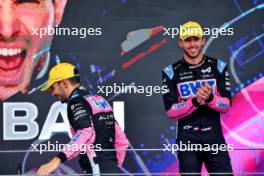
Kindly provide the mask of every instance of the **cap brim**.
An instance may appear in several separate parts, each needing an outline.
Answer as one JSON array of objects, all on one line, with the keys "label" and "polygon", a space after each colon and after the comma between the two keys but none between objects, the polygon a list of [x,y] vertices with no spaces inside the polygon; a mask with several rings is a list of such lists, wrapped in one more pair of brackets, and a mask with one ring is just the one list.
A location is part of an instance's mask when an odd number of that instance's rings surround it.
[{"label": "cap brim", "polygon": [[41,91],[49,91],[49,90],[52,85],[53,84],[55,83],[50,82],[46,82],[46,84],[45,82],[41,88]]},{"label": "cap brim", "polygon": [[185,36],[180,39],[184,40],[188,39],[186,38],[195,37],[202,38],[204,36],[198,35],[192,35],[188,36]]},{"label": "cap brim", "polygon": [[76,75],[71,75],[64,78],[62,78],[55,80],[45,82],[41,87],[41,91],[49,91],[49,88],[55,83],[62,80],[71,78],[81,76],[78,74],[74,74]]}]

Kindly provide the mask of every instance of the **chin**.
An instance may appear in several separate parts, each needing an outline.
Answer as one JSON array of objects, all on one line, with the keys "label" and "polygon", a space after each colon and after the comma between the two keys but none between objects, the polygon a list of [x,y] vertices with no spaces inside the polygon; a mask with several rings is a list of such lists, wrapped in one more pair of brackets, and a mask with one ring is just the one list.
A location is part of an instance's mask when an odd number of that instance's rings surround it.
[{"label": "chin", "polygon": [[200,54],[188,54],[189,57],[193,59],[197,58],[199,55]]},{"label": "chin", "polygon": [[194,59],[198,57],[200,55],[198,54],[196,55],[195,55],[190,56]]},{"label": "chin", "polygon": [[188,52],[189,57],[193,58],[194,59],[198,57],[201,53],[202,52],[198,52],[193,54],[189,53]]}]

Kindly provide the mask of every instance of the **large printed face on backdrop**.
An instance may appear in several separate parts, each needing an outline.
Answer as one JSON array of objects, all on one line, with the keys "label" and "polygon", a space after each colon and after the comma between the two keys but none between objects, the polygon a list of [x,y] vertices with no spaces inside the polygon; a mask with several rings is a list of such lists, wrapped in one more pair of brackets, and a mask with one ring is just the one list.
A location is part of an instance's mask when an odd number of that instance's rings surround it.
[{"label": "large printed face on backdrop", "polygon": [[40,30],[45,28],[57,26],[61,21],[67,0],[1,0],[0,5],[0,101],[4,101],[9,97],[20,91],[24,93],[28,92],[28,87],[31,81],[32,75],[35,70],[39,72],[42,70],[43,66],[48,64],[48,59],[46,59],[47,52],[49,49],[53,36],[47,34],[41,37],[38,35]]}]

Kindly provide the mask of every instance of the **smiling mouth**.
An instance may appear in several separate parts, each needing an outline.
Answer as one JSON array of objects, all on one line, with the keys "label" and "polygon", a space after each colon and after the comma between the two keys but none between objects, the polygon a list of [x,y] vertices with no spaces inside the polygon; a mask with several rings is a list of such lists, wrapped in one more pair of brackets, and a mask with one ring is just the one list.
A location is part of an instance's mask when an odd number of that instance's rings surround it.
[{"label": "smiling mouth", "polygon": [[27,54],[27,50],[26,49],[18,48],[0,48],[0,83],[1,85],[12,86],[19,84],[22,82],[22,78],[23,72],[22,74],[23,63]]},{"label": "smiling mouth", "polygon": [[196,51],[198,49],[196,48],[189,48],[189,51]]},{"label": "smiling mouth", "polygon": [[189,52],[193,54],[197,52],[198,50],[198,48],[191,48],[187,50],[189,51]]}]

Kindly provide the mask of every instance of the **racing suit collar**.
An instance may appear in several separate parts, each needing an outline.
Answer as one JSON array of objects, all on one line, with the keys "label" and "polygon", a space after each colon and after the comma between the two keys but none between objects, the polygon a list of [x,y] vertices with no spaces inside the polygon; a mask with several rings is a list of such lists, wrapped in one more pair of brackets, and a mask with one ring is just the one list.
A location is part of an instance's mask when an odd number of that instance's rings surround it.
[{"label": "racing suit collar", "polygon": [[186,62],[183,56],[183,59],[182,57],[183,63],[183,64],[189,68],[190,69],[192,69],[197,68],[201,66],[205,63],[206,59],[206,57],[207,56],[203,55],[203,58],[201,62],[197,64],[193,65],[189,63]]},{"label": "racing suit collar", "polygon": [[78,92],[78,91],[80,87],[79,85],[78,87],[77,87],[74,89],[73,90],[68,98],[67,103],[69,101],[76,92]]}]

